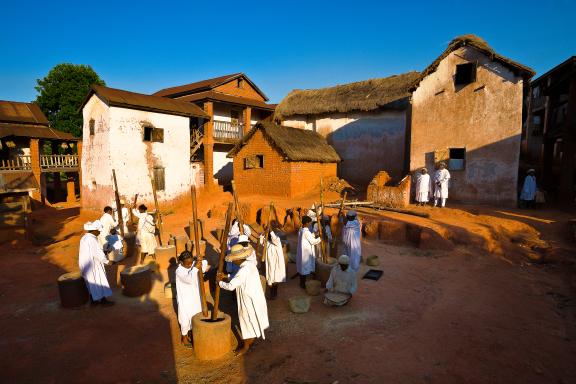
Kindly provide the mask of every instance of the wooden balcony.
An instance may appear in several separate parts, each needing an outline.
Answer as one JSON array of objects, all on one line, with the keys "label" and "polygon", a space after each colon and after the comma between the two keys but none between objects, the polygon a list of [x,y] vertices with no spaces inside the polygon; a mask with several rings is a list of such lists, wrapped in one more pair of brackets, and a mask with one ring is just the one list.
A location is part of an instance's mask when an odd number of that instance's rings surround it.
[{"label": "wooden balcony", "polygon": [[243,134],[243,123],[232,124],[231,122],[219,121],[213,121],[214,131],[213,136],[215,141],[219,142],[234,143],[242,138]]},{"label": "wooden balcony", "polygon": [[[79,159],[78,155],[40,155],[40,170],[43,172],[75,172],[79,170]],[[12,159],[4,160],[0,160],[0,172],[11,172],[32,171],[32,156],[28,155],[21,155]]]}]

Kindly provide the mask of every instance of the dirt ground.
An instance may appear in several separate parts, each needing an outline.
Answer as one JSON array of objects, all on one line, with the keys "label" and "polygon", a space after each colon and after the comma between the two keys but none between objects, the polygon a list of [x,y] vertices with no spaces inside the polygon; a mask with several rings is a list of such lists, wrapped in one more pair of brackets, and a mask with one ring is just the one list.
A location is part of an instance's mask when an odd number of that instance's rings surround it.
[{"label": "dirt ground", "polygon": [[[383,241],[373,238],[363,240],[363,256],[378,255],[383,276],[379,281],[359,280],[359,290],[349,305],[341,308],[326,308],[318,295],[312,298],[311,312],[298,315],[290,312],[287,298],[305,294],[298,286],[298,279],[291,279],[280,287],[278,300],[268,302],[270,326],[265,339],[257,342],[252,352],[243,357],[228,356],[220,361],[202,362],[179,344],[179,330],[172,300],[163,296],[164,278],[158,275],[151,294],[141,298],[122,297],[120,287],[114,286],[115,306],[108,308],[85,306],[76,310],[60,308],[56,279],[65,272],[77,270],[78,246],[83,223],[100,215],[92,212],[81,212],[77,206],[66,205],[36,210],[32,221],[36,231],[34,243],[15,241],[0,246],[0,383],[442,383],[575,383],[576,377],[576,305],[574,269],[574,243],[570,242],[567,221],[574,216],[560,211],[504,209],[463,205],[444,209],[412,208],[430,214],[429,219],[390,212],[377,213],[360,210],[361,220],[405,222],[432,229],[440,237],[426,241],[440,242],[440,247],[421,244],[419,248],[406,241]],[[230,199],[229,195],[200,196],[200,215],[209,231],[223,225],[222,217],[213,213]],[[184,234],[191,215],[189,206],[164,208],[164,236]],[[233,296],[223,292],[222,310],[235,316]],[[214,238],[206,233],[210,244],[208,251],[210,263],[215,264]],[[267,199],[255,198],[247,200],[253,207],[269,204]],[[295,275],[295,264],[288,264],[288,277]],[[295,234],[290,235],[291,250],[295,252]],[[370,268],[362,264],[359,278]],[[289,204],[278,200],[278,206]]]}]

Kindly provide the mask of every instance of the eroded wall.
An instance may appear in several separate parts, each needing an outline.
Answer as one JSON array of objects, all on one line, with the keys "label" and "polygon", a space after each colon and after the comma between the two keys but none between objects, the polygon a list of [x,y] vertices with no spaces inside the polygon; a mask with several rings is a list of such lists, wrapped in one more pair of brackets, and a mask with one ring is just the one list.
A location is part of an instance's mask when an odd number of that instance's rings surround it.
[{"label": "eroded wall", "polygon": [[[189,192],[191,180],[189,121],[187,117],[178,116],[114,107],[109,108],[101,102],[92,104],[93,96],[84,109],[84,143],[82,163],[83,177],[83,188],[82,201],[83,207],[100,209],[113,201],[112,169],[116,170],[119,192],[130,200],[138,193],[138,201],[152,206],[153,198],[150,178],[154,167],[163,167],[165,174],[165,189],[158,192],[158,200],[163,201],[172,200]],[[164,142],[143,142],[144,126],[150,126],[164,129]],[[96,133],[90,140],[88,123],[91,117],[96,117]]]},{"label": "eroded wall", "polygon": [[400,180],[403,176],[405,155],[406,122],[405,111],[380,111],[376,112],[364,112],[310,116],[294,116],[284,121],[282,125],[303,129],[314,130],[323,136],[336,150],[343,160],[338,166],[338,176],[357,186],[366,187],[377,173],[382,170],[386,170],[395,180]]},{"label": "eroded wall", "polygon": [[[434,151],[450,148],[466,148],[465,170],[451,170],[449,198],[469,202],[481,202],[507,205],[515,203],[520,144],[522,111],[522,79],[516,76],[506,67],[494,62],[474,48],[464,47],[451,53],[439,65],[436,71],[424,79],[412,96],[411,146],[410,153],[410,168],[412,172],[424,166],[433,174],[434,170]],[[454,76],[457,64],[478,61],[476,82],[464,86],[454,86]]]}]

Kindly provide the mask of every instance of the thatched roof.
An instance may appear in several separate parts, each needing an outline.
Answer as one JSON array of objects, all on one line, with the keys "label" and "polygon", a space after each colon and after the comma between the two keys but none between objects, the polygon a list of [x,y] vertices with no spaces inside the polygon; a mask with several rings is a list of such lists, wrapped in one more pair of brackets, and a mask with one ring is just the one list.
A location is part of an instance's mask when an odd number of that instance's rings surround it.
[{"label": "thatched roof", "polygon": [[328,113],[343,113],[355,111],[370,111],[385,107],[392,109],[402,109],[406,107],[410,87],[420,75],[417,71],[383,78],[373,79],[332,87],[312,90],[293,90],[276,106],[275,119],[281,120],[293,115],[308,115]]},{"label": "thatched roof", "polygon": [[324,137],[313,131],[281,126],[275,124],[269,121],[263,121],[256,124],[228,154],[229,158],[233,157],[248,143],[251,138],[257,131],[261,131],[268,142],[283,155],[286,160],[296,162],[310,162],[331,163],[340,162],[341,160],[334,148],[328,144]]},{"label": "thatched roof", "polygon": [[535,75],[535,71],[530,68],[510,59],[495,52],[491,46],[483,39],[473,34],[468,34],[466,35],[458,36],[451,41],[445,51],[431,64],[422,72],[420,77],[418,77],[411,88],[412,92],[425,77],[434,72],[442,60],[452,52],[464,46],[470,46],[489,56],[492,60],[498,62],[510,69],[515,73],[528,79]]}]

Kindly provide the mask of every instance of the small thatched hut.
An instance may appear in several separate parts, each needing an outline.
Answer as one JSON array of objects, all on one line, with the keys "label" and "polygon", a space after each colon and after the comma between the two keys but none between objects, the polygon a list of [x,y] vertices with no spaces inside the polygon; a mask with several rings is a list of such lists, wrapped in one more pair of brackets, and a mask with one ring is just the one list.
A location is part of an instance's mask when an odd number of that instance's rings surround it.
[{"label": "small thatched hut", "polygon": [[341,160],[335,150],[317,133],[312,131],[280,126],[268,121],[259,123],[249,131],[237,145],[228,153],[228,157],[233,158],[233,168],[234,178],[238,192],[243,195],[261,194],[291,197],[309,192],[318,186],[321,178],[336,177],[337,165]]},{"label": "small thatched hut", "polygon": [[363,81],[327,88],[312,90],[295,90],[288,94],[276,108],[275,119],[284,125],[318,132],[332,144],[344,161],[339,167],[339,175],[351,183],[366,186],[379,170],[385,170],[391,174],[393,178],[398,179],[402,176],[407,166],[405,162],[406,138],[406,127],[409,120],[409,99],[411,87],[420,76],[419,72],[409,72],[404,74],[382,78]]}]

